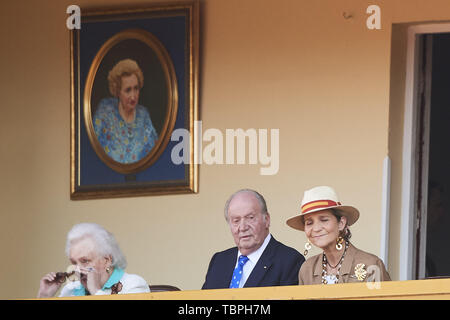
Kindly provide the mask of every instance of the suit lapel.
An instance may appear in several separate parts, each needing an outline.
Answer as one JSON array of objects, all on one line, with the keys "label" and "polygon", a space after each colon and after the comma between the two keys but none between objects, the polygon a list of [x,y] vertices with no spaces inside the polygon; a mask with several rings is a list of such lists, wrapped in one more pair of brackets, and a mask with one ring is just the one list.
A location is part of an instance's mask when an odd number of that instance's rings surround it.
[{"label": "suit lapel", "polygon": [[273,259],[275,252],[276,247],[278,243],[272,235],[271,238],[267,246],[254,268],[248,278],[244,286],[245,287],[253,287],[260,286],[261,282],[265,275],[269,270],[273,263]]},{"label": "suit lapel", "polygon": [[223,266],[223,270],[225,277],[221,276],[221,278],[224,281],[222,285],[225,288],[229,288],[232,276],[233,276],[233,272],[235,268],[237,260],[238,249],[236,247],[232,249],[234,250],[230,250],[229,256],[225,259],[225,262]]}]

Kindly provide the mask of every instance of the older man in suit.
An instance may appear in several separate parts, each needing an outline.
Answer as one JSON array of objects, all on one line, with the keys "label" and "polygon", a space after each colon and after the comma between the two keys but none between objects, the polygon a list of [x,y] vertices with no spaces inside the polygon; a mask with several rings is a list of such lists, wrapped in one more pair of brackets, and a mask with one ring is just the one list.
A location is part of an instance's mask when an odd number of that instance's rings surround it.
[{"label": "older man in suit", "polygon": [[225,217],[230,227],[232,235],[237,246],[217,253],[212,257],[202,289],[234,288],[251,287],[298,285],[298,272],[305,259],[298,251],[279,242],[269,233],[270,218],[264,198],[258,192],[248,189],[242,189],[232,195],[226,203],[225,208]]}]

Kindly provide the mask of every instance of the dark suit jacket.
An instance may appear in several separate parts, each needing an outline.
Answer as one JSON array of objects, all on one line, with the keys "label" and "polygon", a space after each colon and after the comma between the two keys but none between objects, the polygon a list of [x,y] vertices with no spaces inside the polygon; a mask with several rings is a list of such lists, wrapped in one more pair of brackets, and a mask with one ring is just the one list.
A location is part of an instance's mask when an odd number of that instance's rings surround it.
[{"label": "dark suit jacket", "polygon": [[[284,286],[293,285],[298,285],[298,273],[301,266],[305,259],[298,251],[279,242],[272,236],[266,248],[245,283],[244,287]],[[234,247],[224,251],[214,254],[210,262],[205,281],[201,289],[210,289],[229,288],[231,279],[237,260],[238,248]]]}]

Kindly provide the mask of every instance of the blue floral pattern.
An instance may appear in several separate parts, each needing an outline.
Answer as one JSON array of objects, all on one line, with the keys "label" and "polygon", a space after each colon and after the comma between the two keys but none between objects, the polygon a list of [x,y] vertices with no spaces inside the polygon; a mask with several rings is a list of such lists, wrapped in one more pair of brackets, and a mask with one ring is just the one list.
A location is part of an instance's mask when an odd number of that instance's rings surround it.
[{"label": "blue floral pattern", "polygon": [[116,161],[125,164],[133,163],[138,161],[145,157],[153,148],[158,137],[151,120],[150,115],[146,108],[138,104],[136,108],[135,120],[130,123],[125,122],[118,111],[118,98],[103,98],[100,102],[94,116],[93,122],[96,135],[106,154]]}]

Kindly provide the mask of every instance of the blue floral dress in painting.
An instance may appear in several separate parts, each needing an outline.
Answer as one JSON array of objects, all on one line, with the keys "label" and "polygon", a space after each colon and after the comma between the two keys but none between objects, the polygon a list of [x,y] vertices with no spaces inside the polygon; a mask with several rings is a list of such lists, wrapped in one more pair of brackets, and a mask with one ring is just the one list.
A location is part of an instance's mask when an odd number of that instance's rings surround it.
[{"label": "blue floral dress in painting", "polygon": [[125,164],[133,163],[138,161],[145,157],[153,148],[158,137],[151,120],[149,113],[146,108],[140,105],[136,105],[136,111],[135,120],[130,123],[125,122],[118,111],[118,98],[103,98],[100,102],[94,116],[93,122],[95,132],[100,143],[107,155],[116,161]]}]

